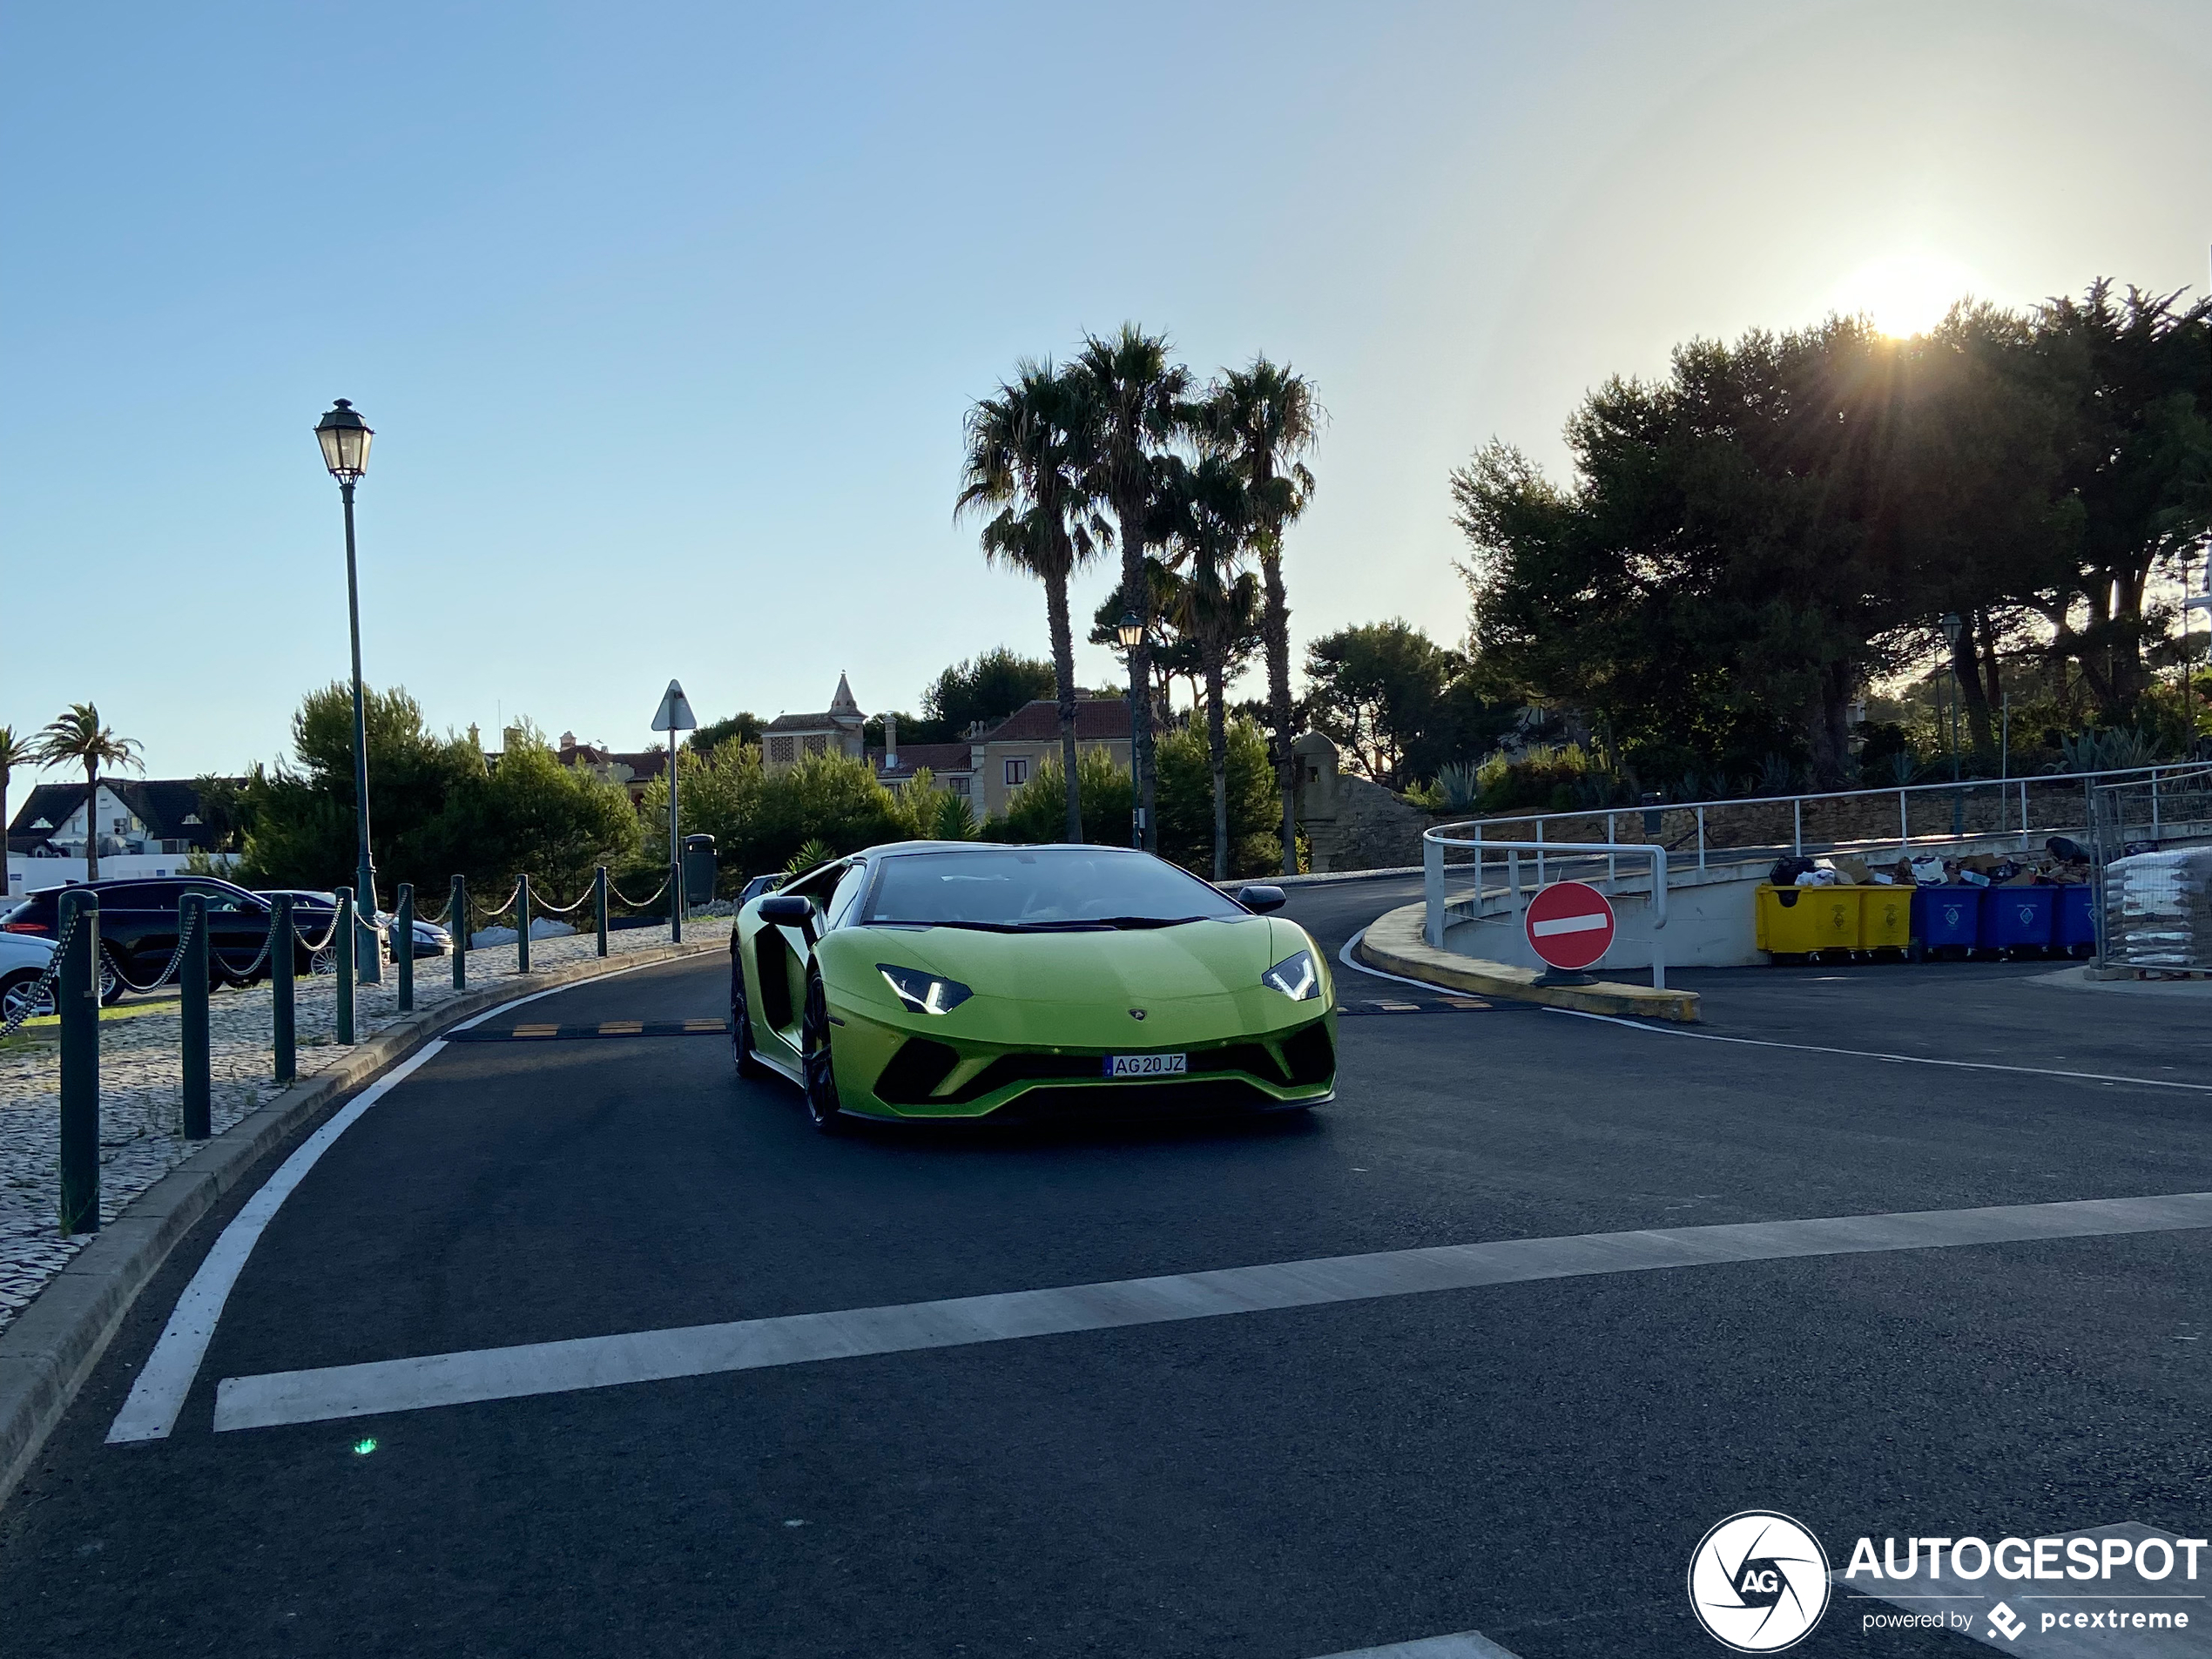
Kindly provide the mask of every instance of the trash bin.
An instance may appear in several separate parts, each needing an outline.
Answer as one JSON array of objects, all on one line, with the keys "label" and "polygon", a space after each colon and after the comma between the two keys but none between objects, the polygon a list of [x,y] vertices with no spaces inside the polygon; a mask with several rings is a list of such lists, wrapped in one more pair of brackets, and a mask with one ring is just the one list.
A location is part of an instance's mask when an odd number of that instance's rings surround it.
[{"label": "trash bin", "polygon": [[2053,948],[2074,956],[2087,956],[2094,953],[2095,937],[2093,902],[2094,889],[2086,883],[2060,885],[2051,889],[2056,895],[2054,914]]},{"label": "trash bin", "polygon": [[1912,933],[1912,899],[1914,889],[1897,886],[1871,885],[1849,889],[1858,895],[1861,908],[1859,948],[1865,951],[1892,950],[1903,953],[1910,949]]},{"label": "trash bin", "polygon": [[1858,889],[1843,887],[1800,887],[1779,888],[1764,883],[1756,890],[1756,948],[1775,955],[1812,955],[1826,950],[1854,950],[1859,948],[1860,924]]},{"label": "trash bin", "polygon": [[1969,954],[1979,941],[1979,889],[1964,886],[1921,886],[1913,891],[1912,907],[1912,932],[1914,950],[1920,954],[1952,948]]},{"label": "trash bin", "polygon": [[685,905],[694,907],[709,904],[714,900],[717,874],[716,841],[711,834],[698,833],[684,836],[682,862]]},{"label": "trash bin", "polygon": [[2048,952],[2054,937],[2054,903],[2058,889],[2050,886],[2002,885],[1990,887],[1981,892],[1980,947],[2014,956],[2031,951],[2039,955]]}]

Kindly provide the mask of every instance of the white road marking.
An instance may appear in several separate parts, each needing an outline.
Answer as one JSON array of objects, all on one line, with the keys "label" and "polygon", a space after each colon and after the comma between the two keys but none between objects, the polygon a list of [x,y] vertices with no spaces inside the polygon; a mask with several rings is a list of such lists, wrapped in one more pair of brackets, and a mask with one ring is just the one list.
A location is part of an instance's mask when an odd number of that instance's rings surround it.
[{"label": "white road marking", "polygon": [[1535,921],[1531,927],[1532,935],[1541,937],[1604,929],[1611,926],[1611,918],[1604,914],[1592,913],[1583,914]]},{"label": "white road marking", "polygon": [[1339,959],[1345,966],[1360,973],[1431,991],[1447,990],[1450,988],[1430,982],[1374,969],[1354,960],[1352,953],[1368,929],[1363,928],[1351,937],[1339,953]]},{"label": "white road marking", "polygon": [[[172,1431],[234,1284],[261,1234],[281,1204],[330,1146],[378,1100],[446,1047],[441,1037],[367,1087],[294,1151],[226,1226],[187,1285],[106,1437],[107,1444],[120,1444],[166,1438]],[[563,984],[497,1005],[451,1028],[469,1030],[495,1016],[572,986]],[[592,984],[658,963],[645,963],[595,976]]]},{"label": "white road marking", "polygon": [[1325,1659],[1517,1659],[1510,1652],[1478,1632],[1470,1631],[1326,1656]]},{"label": "white road marking", "polygon": [[222,1379],[213,1423],[219,1432],[347,1418],[782,1366],[1555,1278],[1745,1262],[2212,1227],[2212,1192],[1519,1239],[1389,1251],[1071,1286],[594,1337]]},{"label": "white road marking", "polygon": [[2064,1069],[1974,1062],[1730,1036],[1548,1006],[1547,1012],[1613,1024],[1651,1035],[1747,1046],[1755,1046],[1904,1063],[2094,1082],[2110,1084],[2118,1082],[2212,1094],[2212,1084]]}]

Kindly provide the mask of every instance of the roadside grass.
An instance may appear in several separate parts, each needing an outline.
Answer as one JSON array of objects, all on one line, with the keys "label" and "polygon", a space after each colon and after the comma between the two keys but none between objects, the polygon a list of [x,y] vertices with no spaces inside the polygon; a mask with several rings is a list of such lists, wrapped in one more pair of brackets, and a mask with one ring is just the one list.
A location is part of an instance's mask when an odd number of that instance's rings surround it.
[{"label": "roadside grass", "polygon": [[[58,1046],[59,1017],[56,1015],[37,1017],[25,1022],[14,1034],[0,1041],[0,1055]],[[103,1023],[126,1021],[175,1009],[175,1001],[172,1000],[119,1003],[101,1008],[98,1017]]]}]

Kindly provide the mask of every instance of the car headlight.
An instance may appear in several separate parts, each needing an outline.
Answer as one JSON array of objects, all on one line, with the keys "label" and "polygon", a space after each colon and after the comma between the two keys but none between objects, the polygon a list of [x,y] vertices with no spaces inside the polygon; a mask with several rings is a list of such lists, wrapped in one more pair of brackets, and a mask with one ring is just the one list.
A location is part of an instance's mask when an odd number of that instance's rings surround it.
[{"label": "car headlight", "polygon": [[878,964],[880,973],[903,1003],[915,1010],[934,1015],[942,1015],[974,995],[969,988],[960,982],[910,968],[887,964]]},{"label": "car headlight", "polygon": [[1317,969],[1310,951],[1302,949],[1268,969],[1262,976],[1263,983],[1296,1001],[1317,999],[1320,995],[1320,984]]}]

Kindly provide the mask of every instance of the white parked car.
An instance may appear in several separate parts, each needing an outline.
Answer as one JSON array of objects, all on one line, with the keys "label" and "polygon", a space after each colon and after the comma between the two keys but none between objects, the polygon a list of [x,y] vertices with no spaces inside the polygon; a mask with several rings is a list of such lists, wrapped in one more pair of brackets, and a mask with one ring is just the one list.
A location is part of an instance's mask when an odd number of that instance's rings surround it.
[{"label": "white parked car", "polygon": [[55,1011],[51,987],[38,994],[38,983],[53,955],[55,940],[30,934],[0,932],[0,1020],[13,1020],[24,1012],[37,993],[37,1006],[28,1008],[31,1015],[50,1015]]}]

